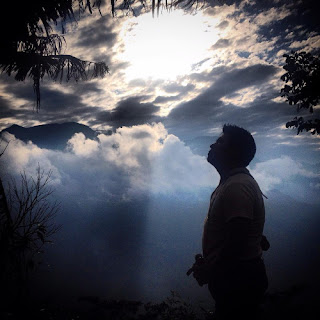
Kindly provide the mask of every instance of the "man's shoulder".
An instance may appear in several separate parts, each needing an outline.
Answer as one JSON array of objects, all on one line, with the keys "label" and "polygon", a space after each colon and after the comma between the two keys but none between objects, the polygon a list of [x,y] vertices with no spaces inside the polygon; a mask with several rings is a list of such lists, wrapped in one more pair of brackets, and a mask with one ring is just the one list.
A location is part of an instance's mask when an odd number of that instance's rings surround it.
[{"label": "man's shoulder", "polygon": [[257,184],[256,180],[249,174],[241,172],[233,175],[228,178],[225,184],[226,187],[233,185],[239,185],[237,186],[246,185],[253,185]]},{"label": "man's shoulder", "polygon": [[224,192],[230,191],[232,190],[236,192],[237,190],[239,191],[244,190],[253,194],[260,194],[261,192],[259,186],[257,182],[250,174],[244,173],[238,173],[234,175],[229,177],[224,186]]}]

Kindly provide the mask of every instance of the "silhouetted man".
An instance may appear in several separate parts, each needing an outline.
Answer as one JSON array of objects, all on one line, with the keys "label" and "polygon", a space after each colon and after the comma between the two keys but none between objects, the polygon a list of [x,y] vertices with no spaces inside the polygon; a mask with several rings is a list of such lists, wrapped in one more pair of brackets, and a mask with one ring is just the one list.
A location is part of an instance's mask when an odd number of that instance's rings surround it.
[{"label": "silhouetted man", "polygon": [[224,125],[222,134],[210,148],[207,159],[216,169],[220,176],[220,183],[211,196],[208,213],[204,226],[202,244],[204,263],[193,268],[194,276],[200,285],[208,284],[208,288],[216,304],[216,319],[257,319],[258,307],[268,285],[268,281],[262,256],[263,241],[268,242],[263,235],[265,216],[264,202],[261,191],[257,183],[246,168],[254,157],[256,150],[255,142],[251,134],[243,128],[231,125]]}]

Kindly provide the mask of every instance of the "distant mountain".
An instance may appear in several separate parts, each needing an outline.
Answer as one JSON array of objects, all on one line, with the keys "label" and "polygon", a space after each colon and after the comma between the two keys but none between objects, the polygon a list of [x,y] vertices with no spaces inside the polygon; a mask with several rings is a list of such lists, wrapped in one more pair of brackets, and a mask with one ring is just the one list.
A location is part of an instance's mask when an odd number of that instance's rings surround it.
[{"label": "distant mountain", "polygon": [[17,125],[13,125],[1,131],[1,135],[4,132],[8,132],[12,134],[17,138],[25,142],[31,141],[35,144],[40,148],[55,149],[61,150],[65,148],[68,140],[76,133],[82,133],[87,137],[85,138],[94,139],[97,135],[97,133],[86,125],[81,124],[74,122],[68,122],[66,123],[56,124],[58,123],[41,125],[27,128]]}]

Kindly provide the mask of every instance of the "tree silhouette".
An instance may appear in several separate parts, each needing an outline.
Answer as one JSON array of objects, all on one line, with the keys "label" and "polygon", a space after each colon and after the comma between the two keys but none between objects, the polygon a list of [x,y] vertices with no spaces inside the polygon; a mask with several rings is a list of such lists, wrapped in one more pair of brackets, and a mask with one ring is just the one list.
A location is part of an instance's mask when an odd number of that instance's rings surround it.
[{"label": "tree silhouette", "polygon": [[47,174],[38,166],[35,178],[27,176],[25,172],[21,173],[19,181],[12,179],[5,193],[1,179],[0,183],[1,204],[0,209],[0,256],[1,260],[0,269],[1,293],[7,297],[6,302],[9,302],[13,298],[23,298],[24,291],[27,287],[28,272],[36,267],[36,262],[39,262],[39,254],[43,252],[42,247],[47,243],[51,243],[51,237],[59,230],[60,226],[56,225],[54,221],[55,215],[59,209],[59,205],[55,202],[51,202],[50,198],[53,191],[49,184],[51,179],[51,170]]},{"label": "tree silhouette", "polygon": [[[0,28],[3,32],[1,36],[2,47],[0,51],[0,71],[10,76],[14,74],[15,80],[23,81],[28,77],[33,80],[33,87],[36,98],[36,111],[40,109],[40,80],[46,75],[53,80],[68,81],[72,79],[76,81],[100,77],[104,77],[109,70],[108,66],[103,62],[86,61],[67,54],[61,54],[66,44],[64,36],[66,23],[76,22],[88,11],[91,15],[94,10],[99,10],[103,0],[38,0],[26,1],[22,0],[14,1],[6,0],[1,5],[2,13],[11,15],[9,20],[0,19]],[[206,0],[171,0],[170,4],[167,0],[121,0],[116,4],[116,0],[108,0],[110,3],[112,16],[115,16],[117,10],[126,10],[134,13],[133,5],[139,2],[144,8],[149,9],[148,2],[152,3],[150,7],[154,15],[155,8],[159,12],[161,5],[169,9],[173,7],[181,7],[188,10],[195,5],[206,2]],[[55,33],[54,27],[61,26],[61,35]]]},{"label": "tree silhouette", "polygon": [[[296,52],[292,51],[291,54],[285,54],[286,63],[283,67],[287,72],[281,76],[281,80],[287,82],[281,90],[281,96],[286,97],[286,101],[291,105],[295,105],[298,113],[302,109],[307,109],[312,114],[314,110],[314,107],[320,103],[320,61],[319,56],[304,52]],[[297,128],[297,135],[304,130],[308,132],[309,130],[313,134],[320,134],[320,119],[304,120],[304,117],[295,117],[293,120],[286,123],[286,128],[293,127]]]},{"label": "tree silhouette", "polygon": [[61,55],[65,42],[64,36],[53,33],[53,25],[61,26],[62,34],[65,34],[65,24],[70,21],[76,21],[76,17],[74,11],[75,2],[77,1],[79,17],[86,11],[92,12],[92,8],[99,7],[101,0],[87,1],[80,0],[76,1],[72,0],[34,0],[32,1],[5,1],[1,6],[3,13],[7,13],[14,14],[14,18],[10,20],[1,19],[0,26],[2,30],[7,30],[2,33],[2,48],[0,52],[0,70],[8,75],[15,74],[15,80],[22,81],[29,76],[33,81],[33,86],[36,97],[36,105],[37,111],[40,107],[40,81],[45,75],[54,80],[65,77],[67,81],[71,79],[77,80],[85,80],[91,77],[103,76],[108,72],[108,68],[104,62],[95,63],[90,61],[85,61],[69,55]]}]

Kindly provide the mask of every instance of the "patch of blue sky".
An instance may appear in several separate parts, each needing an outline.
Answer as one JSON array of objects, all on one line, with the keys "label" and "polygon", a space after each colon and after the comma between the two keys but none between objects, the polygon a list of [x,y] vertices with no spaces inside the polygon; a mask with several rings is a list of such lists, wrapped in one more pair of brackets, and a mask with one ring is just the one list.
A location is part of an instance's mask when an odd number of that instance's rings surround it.
[{"label": "patch of blue sky", "polygon": [[250,55],[251,53],[247,51],[240,51],[236,53],[238,54],[238,56],[242,58],[246,58],[247,59]]}]

